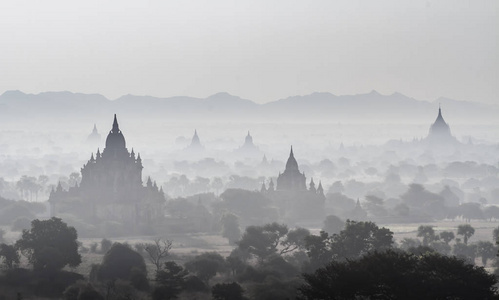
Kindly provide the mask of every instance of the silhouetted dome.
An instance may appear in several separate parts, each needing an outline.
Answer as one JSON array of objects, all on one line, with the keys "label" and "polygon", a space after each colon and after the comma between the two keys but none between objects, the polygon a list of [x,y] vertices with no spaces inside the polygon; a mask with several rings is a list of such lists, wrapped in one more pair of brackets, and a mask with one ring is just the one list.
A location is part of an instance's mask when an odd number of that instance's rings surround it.
[{"label": "silhouetted dome", "polygon": [[426,140],[432,145],[437,146],[441,146],[452,145],[457,143],[457,141],[451,134],[450,128],[443,118],[442,113],[439,107],[438,115],[434,123],[431,125],[428,136]]},{"label": "silhouetted dome", "polygon": [[451,135],[450,128],[443,118],[441,112],[441,108],[439,108],[438,114],[437,118],[430,128],[429,135],[446,135],[450,136]]},{"label": "silhouetted dome", "polygon": [[296,159],[294,157],[292,146],[291,147],[290,155],[287,161],[285,170],[298,170],[298,165]]},{"label": "silhouetted dome", "polygon": [[95,123],[94,126],[92,133],[88,136],[87,141],[92,142],[96,142],[100,141],[101,137],[102,136],[99,134]]},{"label": "silhouetted dome", "polygon": [[109,151],[109,150],[113,149],[113,150],[126,148],[126,144],[125,139],[122,133],[119,129],[116,114],[114,116],[114,120],[112,129],[109,133],[106,139],[106,146],[105,150]]},{"label": "silhouetted dome", "polygon": [[191,147],[197,147],[201,146],[201,143],[197,133],[197,130],[195,130],[195,132],[192,138],[191,143]]},{"label": "silhouetted dome", "polygon": [[248,133],[245,139],[245,146],[252,146],[253,144],[253,140],[251,136],[249,130]]}]

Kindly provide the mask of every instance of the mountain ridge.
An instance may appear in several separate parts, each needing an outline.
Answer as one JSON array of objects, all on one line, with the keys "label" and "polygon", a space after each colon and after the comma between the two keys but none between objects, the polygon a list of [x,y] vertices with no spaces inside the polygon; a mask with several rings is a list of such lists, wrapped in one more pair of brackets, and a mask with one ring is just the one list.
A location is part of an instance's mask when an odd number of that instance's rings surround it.
[{"label": "mountain ridge", "polygon": [[181,120],[187,116],[199,118],[213,118],[218,120],[222,117],[238,120],[264,119],[281,120],[299,120],[303,119],[326,120],[333,118],[342,121],[357,119],[376,120],[422,120],[433,119],[437,108],[441,105],[445,115],[454,121],[467,119],[492,120],[499,112],[499,106],[441,97],[432,101],[419,100],[397,92],[385,96],[374,90],[368,93],[352,95],[338,95],[328,92],[316,92],[305,95],[296,95],[261,104],[224,92],[216,93],[205,98],[199,98],[187,96],[157,97],[148,95],[140,96],[129,94],[111,100],[100,94],[75,93],[68,91],[52,91],[35,94],[27,94],[18,90],[10,90],[0,95],[0,105],[3,109],[0,114],[9,117],[29,117],[35,115],[40,118],[46,117],[75,116],[82,118],[91,114],[99,114],[120,113],[137,117],[144,113],[151,117],[167,117]]}]

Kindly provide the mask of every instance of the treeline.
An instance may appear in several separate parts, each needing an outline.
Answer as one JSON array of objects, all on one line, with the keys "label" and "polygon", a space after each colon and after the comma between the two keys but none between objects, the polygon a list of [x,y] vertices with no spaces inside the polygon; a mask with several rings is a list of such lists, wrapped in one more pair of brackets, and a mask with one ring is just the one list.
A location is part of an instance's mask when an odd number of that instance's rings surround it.
[{"label": "treeline", "polygon": [[[398,247],[393,238],[393,232],[372,222],[347,220],[336,234],[322,231],[316,236],[303,228],[289,228],[285,224],[273,223],[245,227],[232,252],[226,258],[214,251],[181,257],[170,253],[174,244],[169,240],[157,239],[152,243],[130,245],[103,240],[100,246],[93,244],[89,250],[78,242],[76,230],[56,217],[45,221],[34,220],[29,230],[24,230],[20,239],[11,245],[1,244],[0,251],[3,267],[0,279],[0,296],[6,299],[38,297],[72,299],[220,299],[461,299],[497,299],[496,276],[486,272],[482,266],[474,266],[470,260],[444,254],[435,246],[438,241],[449,243],[458,236],[463,238],[455,243],[469,246],[468,240],[474,229],[468,224],[459,227],[456,234],[447,231],[436,234],[432,227],[423,225],[418,230],[418,239],[402,242]],[[103,253],[101,263],[91,265],[87,274],[74,273],[74,268],[82,263],[81,253],[86,251]],[[22,260],[26,261],[31,268],[20,268]],[[325,225],[333,223],[332,217]]]}]

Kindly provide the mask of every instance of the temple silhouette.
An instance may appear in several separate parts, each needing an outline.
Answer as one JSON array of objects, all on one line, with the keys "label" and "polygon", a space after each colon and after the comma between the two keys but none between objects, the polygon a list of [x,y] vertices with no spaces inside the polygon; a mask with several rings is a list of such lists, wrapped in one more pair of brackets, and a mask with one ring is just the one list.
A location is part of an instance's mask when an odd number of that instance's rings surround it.
[{"label": "temple silhouette", "polygon": [[429,133],[426,139],[429,143],[434,145],[438,144],[442,145],[443,144],[453,143],[457,142],[456,137],[452,136],[451,131],[449,125],[445,121],[442,115],[441,107],[439,107],[438,114],[436,119],[434,123],[430,126]]},{"label": "temple silhouette", "polygon": [[101,141],[101,136],[98,132],[96,125],[95,123],[93,129],[91,133],[87,138],[87,142],[89,142],[96,143]]},{"label": "temple silhouette", "polygon": [[197,129],[194,129],[194,135],[192,136],[191,143],[189,146],[190,149],[204,149],[203,145],[201,144],[201,140],[199,138]]},{"label": "temple silhouette", "polygon": [[157,185],[149,177],[145,187],[142,182],[142,171],[143,167],[140,154],[135,155],[134,150],[128,151],[124,136],[119,127],[116,115],[114,115],[113,125],[106,139],[105,147],[102,152],[98,149],[95,156],[92,152],[90,159],[81,169],[82,178],[80,185],[70,187],[67,191],[62,188],[60,184],[51,193],[49,199],[52,217],[62,213],[75,215],[86,220],[111,220],[123,222],[129,224],[142,224],[149,223],[163,216],[163,206],[165,202],[165,198],[162,188],[158,189]]},{"label": "temple silhouette", "polygon": [[313,178],[311,178],[308,189],[306,183],[306,175],[300,171],[291,146],[290,154],[288,158],[284,172],[278,174],[275,190],[273,181],[271,178],[267,189],[265,183],[262,183],[261,192],[274,201],[278,207],[281,216],[285,219],[299,221],[317,220],[325,216],[324,210],[325,206],[325,199],[324,190],[320,181],[316,189]]},{"label": "temple silhouette", "polygon": [[259,147],[254,144],[253,142],[253,138],[250,133],[249,130],[247,134],[245,137],[243,145],[233,151],[238,155],[247,158],[255,158],[259,157],[261,153]]},{"label": "temple silhouette", "polygon": [[277,180],[277,184],[276,189],[279,191],[302,191],[306,190],[306,179],[305,174],[299,171],[298,164],[294,156],[293,149],[291,145],[290,154],[286,164],[285,171],[281,174],[280,172]]}]

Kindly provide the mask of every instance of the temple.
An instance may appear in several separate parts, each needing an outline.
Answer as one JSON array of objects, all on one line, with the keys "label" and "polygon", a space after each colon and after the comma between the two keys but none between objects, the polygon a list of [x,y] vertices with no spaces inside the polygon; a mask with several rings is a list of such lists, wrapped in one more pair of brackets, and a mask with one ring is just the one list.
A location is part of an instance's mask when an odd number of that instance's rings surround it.
[{"label": "temple", "polygon": [[143,167],[140,153],[136,155],[133,149],[129,153],[124,136],[120,129],[116,115],[114,115],[113,125],[106,139],[105,147],[102,152],[98,149],[95,156],[92,152],[90,159],[81,169],[81,183],[65,191],[60,186],[50,194],[51,214],[55,216],[61,213],[73,214],[85,219],[103,219],[137,223],[149,222],[153,219],[161,217],[162,211],[165,199],[162,189],[158,189],[157,185],[149,179],[145,187],[142,182],[142,171]]},{"label": "temple", "polygon": [[441,107],[439,106],[438,115],[434,123],[431,125],[427,139],[431,143],[436,144],[440,144],[448,142],[455,142],[456,140],[451,134],[450,127],[445,121],[442,115]]},{"label": "temple", "polygon": [[203,145],[201,144],[200,139],[197,133],[197,130],[195,130],[193,137],[192,137],[190,145],[189,144],[188,149],[195,150],[200,150],[204,149]]},{"label": "temple", "polygon": [[95,123],[92,131],[90,135],[88,136],[87,141],[88,142],[100,142],[101,138],[101,136],[98,132],[96,125]]},{"label": "temple", "polygon": [[256,146],[253,144],[253,140],[252,135],[251,137],[249,130],[246,137],[245,136],[245,141],[243,145],[244,148],[253,148]]},{"label": "temple", "polygon": [[290,152],[284,172],[279,174],[274,191],[274,184],[271,178],[267,188],[262,182],[261,192],[274,201],[283,219],[291,222],[316,220],[325,217],[325,202],[326,198],[324,194],[324,190],[321,181],[316,188],[313,178],[310,180],[309,187],[307,187],[305,174],[300,171],[293,152],[292,146]]},{"label": "temple", "polygon": [[236,154],[245,158],[251,158],[255,159],[261,155],[260,149],[253,143],[253,139],[249,131],[248,132],[244,140],[244,144],[238,148],[234,151]]},{"label": "temple", "polygon": [[290,154],[286,164],[285,170],[282,174],[280,173],[277,179],[277,184],[276,189],[279,191],[302,191],[306,190],[306,179],[305,174],[300,172],[298,166],[298,164],[294,156],[292,145],[291,147]]}]

